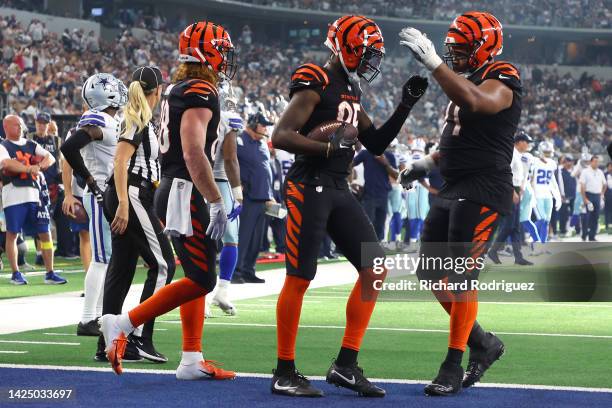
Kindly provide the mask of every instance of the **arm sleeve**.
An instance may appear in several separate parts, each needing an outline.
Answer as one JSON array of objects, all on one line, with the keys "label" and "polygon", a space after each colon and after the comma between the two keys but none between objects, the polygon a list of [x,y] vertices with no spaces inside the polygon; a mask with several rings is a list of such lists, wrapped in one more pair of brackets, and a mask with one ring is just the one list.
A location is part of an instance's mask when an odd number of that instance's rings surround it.
[{"label": "arm sleeve", "polygon": [[320,95],[329,84],[329,77],[323,68],[315,64],[307,63],[299,67],[292,73],[289,91],[289,97],[291,98],[296,92],[307,89],[310,89],[316,92]]},{"label": "arm sleeve", "polygon": [[90,136],[84,129],[79,129],[73,133],[69,139],[64,143],[60,149],[65,158],[72,168],[75,174],[86,180],[91,177],[91,174],[85,165],[83,158],[80,152],[80,150],[92,141]]},{"label": "arm sleeve", "polygon": [[410,112],[411,109],[405,106],[399,105],[398,106],[395,111],[387,121],[378,129],[373,125],[359,134],[358,138],[361,142],[369,151],[378,156],[382,154],[393,140],[399,133]]}]

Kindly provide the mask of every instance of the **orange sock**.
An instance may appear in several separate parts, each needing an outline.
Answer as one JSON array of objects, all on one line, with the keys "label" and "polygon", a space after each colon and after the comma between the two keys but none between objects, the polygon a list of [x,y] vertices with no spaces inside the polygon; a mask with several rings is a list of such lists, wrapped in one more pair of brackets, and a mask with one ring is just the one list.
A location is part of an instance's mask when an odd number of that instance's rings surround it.
[{"label": "orange sock", "polygon": [[183,346],[182,350],[188,352],[201,352],[202,349],[201,344],[205,313],[205,296],[200,296],[195,299],[181,305],[180,310],[183,338]]},{"label": "orange sock", "polygon": [[477,290],[470,290],[454,296],[456,300],[452,302],[452,309],[450,315],[450,323],[449,348],[457,349],[465,351],[468,339],[477,316],[478,309]]},{"label": "orange sock", "polygon": [[[346,326],[342,343],[342,347],[354,350],[359,351],[365,333],[375,306],[378,292],[373,290],[366,290],[364,293],[364,288],[362,282],[362,276],[360,276],[357,281],[349,297],[346,308]],[[365,281],[371,281],[367,277]]]},{"label": "orange sock", "polygon": [[306,291],[310,283],[308,280],[293,276],[287,275],[282,289],[279,296],[276,309],[277,325],[277,350],[278,358],[284,360],[295,360],[295,346],[303,298]]},{"label": "orange sock", "polygon": [[164,314],[187,302],[199,297],[203,296],[206,292],[204,288],[188,278],[183,278],[159,289],[154,295],[133,309],[128,313],[130,321],[134,327],[138,327],[151,319]]},{"label": "orange sock", "polygon": [[435,296],[441,305],[449,315],[451,314],[452,306],[452,302],[453,296],[451,292],[447,291],[433,291],[434,296]]}]

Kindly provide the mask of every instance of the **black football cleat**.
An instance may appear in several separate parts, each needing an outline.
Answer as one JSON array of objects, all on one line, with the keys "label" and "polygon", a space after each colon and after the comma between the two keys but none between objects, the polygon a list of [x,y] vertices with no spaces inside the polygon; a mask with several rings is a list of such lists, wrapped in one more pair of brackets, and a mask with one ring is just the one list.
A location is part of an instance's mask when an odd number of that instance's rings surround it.
[{"label": "black football cleat", "polygon": [[488,257],[492,260],[494,264],[500,264],[502,263],[500,259],[499,258],[497,251],[490,250],[487,254],[488,254]]},{"label": "black football cleat", "polygon": [[79,322],[77,328],[77,336],[94,336],[96,337],[101,335],[99,323],[97,319],[92,320],[85,323]]},{"label": "black football cleat", "polygon": [[296,397],[308,397],[312,398],[321,397],[324,395],[322,391],[312,386],[307,378],[295,370],[288,374],[284,375],[277,375],[276,370],[274,370],[271,385],[271,392],[275,394]]},{"label": "black football cleat", "polygon": [[147,360],[157,363],[164,363],[168,361],[168,358],[164,355],[156,350],[153,344],[151,339],[130,334],[128,337],[128,344],[133,344],[137,351],[139,356]]},{"label": "black football cleat", "polygon": [[334,360],[326,375],[326,382],[334,385],[337,387],[343,387],[351,390],[357,392],[360,397],[368,397],[381,398],[386,395],[386,391],[371,383],[363,374],[363,369],[355,363],[354,365],[345,367],[337,365],[335,360]]},{"label": "black football cleat", "polygon": [[486,347],[482,348],[478,347],[470,347],[469,363],[462,384],[463,388],[467,388],[480,381],[487,369],[504,354],[505,350],[504,343],[493,333],[486,333],[487,338],[485,341]]},{"label": "black football cleat", "polygon": [[516,265],[527,266],[533,265],[533,263],[524,258],[522,258],[515,260],[515,262]]},{"label": "black football cleat", "polygon": [[424,388],[424,393],[429,396],[449,396],[458,393],[462,387],[462,381],[464,374],[463,368],[458,365],[443,363],[436,378],[428,385]]}]

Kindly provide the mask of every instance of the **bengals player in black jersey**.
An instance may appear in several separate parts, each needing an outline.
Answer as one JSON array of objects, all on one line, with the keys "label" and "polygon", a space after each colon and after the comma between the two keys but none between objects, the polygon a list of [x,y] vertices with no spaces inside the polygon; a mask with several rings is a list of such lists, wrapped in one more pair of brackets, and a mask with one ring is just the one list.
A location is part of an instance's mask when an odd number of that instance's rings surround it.
[{"label": "bengals player in black jersey", "polygon": [[214,289],[216,282],[215,262],[216,258],[216,241],[223,236],[227,220],[221,194],[214,180],[211,165],[211,146],[216,139],[220,116],[217,83],[222,76],[231,80],[235,72],[234,48],[228,32],[220,25],[207,21],[191,24],[179,35],[179,65],[171,85],[165,90],[161,110],[160,142],[162,179],[155,198],[155,206],[158,214],[172,238],[172,243],[184,269],[185,277],[162,288],[139,306],[121,315],[103,315],[101,326],[107,345],[107,355],[115,372],[121,374],[121,359],[125,349],[126,337],[136,327],[179,306],[183,333],[182,359],[176,373],[177,378],[185,380],[212,379],[232,379],[236,373],[218,367],[211,361],[205,360],[202,354],[201,342],[204,319],[205,295]]},{"label": "bengals player in black jersey", "polygon": [[286,178],[286,203],[288,210],[286,242],[286,260],[287,276],[277,303],[277,325],[278,361],[271,385],[272,393],[295,396],[312,397],[323,396],[322,392],[311,385],[295,368],[295,345],[303,297],[316,272],[318,252],[325,235],[329,234],[339,249],[359,272],[359,277],[348,300],[346,312],[347,322],[340,352],[327,373],[327,382],[350,389],[365,397],[384,397],[385,391],[369,382],[357,364],[357,355],[374,307],[377,293],[372,290],[373,258],[385,256],[379,244],[376,250],[362,256],[361,243],[377,243],[377,236],[365,212],[349,190],[347,178],[354,153],[354,139],[345,138],[341,127],[332,137],[328,144],[305,137],[312,129],[326,121],[337,120],[351,124],[359,130],[358,140],[375,155],[381,155],[400,130],[412,107],[428,87],[426,79],[414,76],[404,85],[402,99],[395,112],[380,129],[376,129],[361,105],[360,78],[370,82],[378,75],[385,50],[381,31],[374,21],[362,16],[344,16],[335,21],[330,27],[325,44],[332,52],[330,59],[324,66],[308,63],[297,68],[292,75],[289,91],[290,103],[280,119],[272,136],[273,146],[296,154],[296,159]]},{"label": "bengals player in black jersey", "polygon": [[[403,186],[408,187],[437,165],[445,182],[429,212],[422,237],[421,255],[428,257],[444,257],[448,255],[458,258],[482,258],[493,238],[500,214],[505,215],[511,211],[513,194],[512,175],[510,166],[513,152],[513,140],[521,115],[521,84],[518,70],[511,63],[494,60],[502,52],[503,40],[502,24],[490,13],[473,11],[461,15],[452,22],[444,42],[449,52],[443,57],[452,68],[447,66],[437,54],[432,43],[424,34],[413,28],[405,28],[400,34],[400,43],[410,49],[418,61],[428,68],[450,100],[446,113],[446,122],[441,137],[438,151],[412,164],[400,176]],[[476,321],[478,305],[476,290],[470,290],[472,282],[478,278],[478,267],[464,272],[419,269],[417,275],[422,280],[469,284],[467,290],[433,292],[451,318],[447,356],[442,364],[437,377],[424,389],[427,395],[451,395],[479,381],[483,374],[504,352],[504,344],[494,334],[485,332]],[[461,363],[466,346],[470,347],[469,362],[465,377]]]}]

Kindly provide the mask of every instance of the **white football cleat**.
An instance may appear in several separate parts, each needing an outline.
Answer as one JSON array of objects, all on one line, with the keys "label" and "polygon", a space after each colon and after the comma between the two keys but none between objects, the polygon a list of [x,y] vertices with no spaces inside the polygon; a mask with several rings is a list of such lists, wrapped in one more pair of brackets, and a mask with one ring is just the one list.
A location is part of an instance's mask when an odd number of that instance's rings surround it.
[{"label": "white football cleat", "polygon": [[228,292],[228,288],[223,286],[218,286],[217,290],[212,300],[212,303],[217,306],[226,314],[231,316],[235,316],[237,311],[235,307],[229,299]]},{"label": "white football cleat", "polygon": [[119,375],[122,374],[122,360],[127,344],[127,337],[118,324],[118,315],[107,314],[102,316],[100,320],[100,330],[103,334],[106,346],[105,350],[108,359],[114,372]]},{"label": "white football cleat", "polygon": [[234,379],[236,375],[235,372],[219,368],[220,364],[210,360],[202,360],[195,363],[187,364],[181,362],[176,371],[176,378],[179,380],[198,380],[213,379],[217,380]]}]

